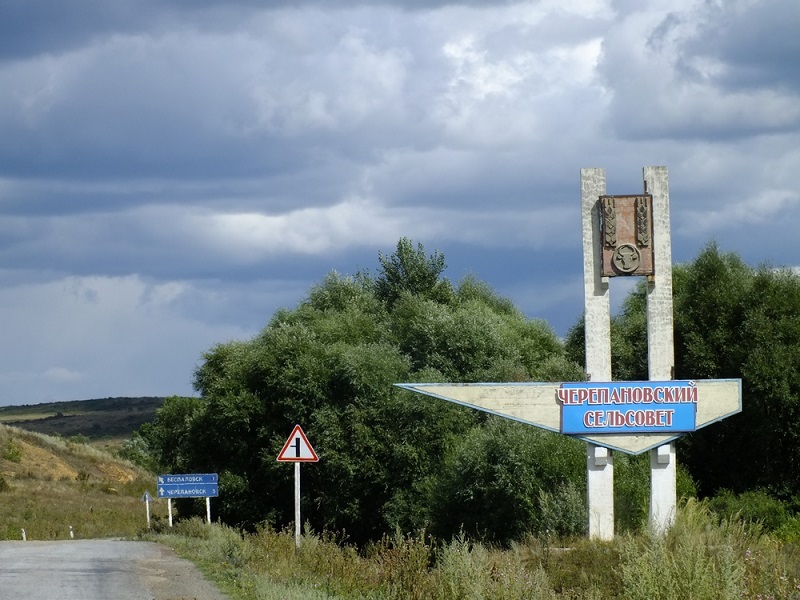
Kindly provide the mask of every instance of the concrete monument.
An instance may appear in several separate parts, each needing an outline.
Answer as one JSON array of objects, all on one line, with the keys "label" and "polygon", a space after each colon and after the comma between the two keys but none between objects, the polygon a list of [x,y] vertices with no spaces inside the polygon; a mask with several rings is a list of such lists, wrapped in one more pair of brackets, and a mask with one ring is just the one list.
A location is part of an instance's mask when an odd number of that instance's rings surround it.
[{"label": "concrete monument", "polygon": [[[603,169],[581,169],[581,184],[583,236],[586,367],[588,381],[555,383],[402,383],[400,387],[585,440],[587,444],[587,472],[588,536],[608,540],[614,536],[613,475],[613,450],[633,454],[650,452],[651,478],[650,527],[661,533],[673,523],[676,507],[676,461],[674,439],[741,411],[741,380],[673,380],[674,360],[671,251],[667,171],[666,167],[644,167],[644,193],[637,195],[607,196]],[[610,278],[620,276],[647,276],[648,381],[614,382],[611,377],[610,312],[609,291]]]}]

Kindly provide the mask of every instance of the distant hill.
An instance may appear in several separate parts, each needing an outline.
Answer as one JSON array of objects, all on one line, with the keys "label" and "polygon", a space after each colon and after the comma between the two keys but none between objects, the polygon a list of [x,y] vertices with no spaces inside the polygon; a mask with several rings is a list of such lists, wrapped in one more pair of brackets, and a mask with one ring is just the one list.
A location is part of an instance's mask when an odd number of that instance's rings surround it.
[{"label": "distant hill", "polygon": [[164,397],[120,397],[111,398],[0,407],[0,423],[29,431],[68,438],[81,435],[92,441],[122,439],[126,439],[144,423],[152,421],[156,412],[164,403]]}]

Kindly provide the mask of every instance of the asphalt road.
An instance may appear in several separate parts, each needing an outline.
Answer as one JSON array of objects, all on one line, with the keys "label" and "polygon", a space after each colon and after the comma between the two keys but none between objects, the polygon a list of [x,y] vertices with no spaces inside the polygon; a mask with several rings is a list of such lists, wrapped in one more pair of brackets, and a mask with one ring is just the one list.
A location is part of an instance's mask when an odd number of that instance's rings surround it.
[{"label": "asphalt road", "polygon": [[0,542],[0,597],[19,600],[229,600],[208,582],[192,563],[176,556],[171,549],[156,543],[107,540],[71,540],[67,541],[20,541]]}]

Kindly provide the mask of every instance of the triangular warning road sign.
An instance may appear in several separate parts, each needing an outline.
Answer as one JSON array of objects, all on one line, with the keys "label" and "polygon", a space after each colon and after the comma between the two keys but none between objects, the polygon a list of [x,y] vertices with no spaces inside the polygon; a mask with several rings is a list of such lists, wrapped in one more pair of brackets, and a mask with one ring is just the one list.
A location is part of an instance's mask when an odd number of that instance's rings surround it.
[{"label": "triangular warning road sign", "polygon": [[276,460],[282,462],[316,462],[319,460],[317,455],[308,440],[300,425],[296,425],[290,436],[284,445]]}]

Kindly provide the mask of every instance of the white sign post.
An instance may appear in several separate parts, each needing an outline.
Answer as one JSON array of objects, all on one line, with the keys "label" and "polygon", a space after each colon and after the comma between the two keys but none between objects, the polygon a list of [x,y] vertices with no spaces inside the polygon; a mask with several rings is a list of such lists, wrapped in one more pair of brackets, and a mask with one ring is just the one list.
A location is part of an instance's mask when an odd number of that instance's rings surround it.
[{"label": "white sign post", "polygon": [[144,496],[143,494],[142,500],[146,505],[146,510],[147,526],[149,530],[151,528],[150,509],[150,503],[153,499],[153,498],[149,491],[145,491]]},{"label": "white sign post", "polygon": [[300,547],[301,520],[300,509],[300,462],[317,462],[319,458],[308,440],[300,425],[296,425],[277,458],[277,462],[295,462],[294,471],[295,484],[294,488],[295,504],[295,538],[296,550]]}]

